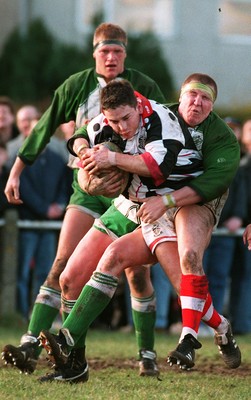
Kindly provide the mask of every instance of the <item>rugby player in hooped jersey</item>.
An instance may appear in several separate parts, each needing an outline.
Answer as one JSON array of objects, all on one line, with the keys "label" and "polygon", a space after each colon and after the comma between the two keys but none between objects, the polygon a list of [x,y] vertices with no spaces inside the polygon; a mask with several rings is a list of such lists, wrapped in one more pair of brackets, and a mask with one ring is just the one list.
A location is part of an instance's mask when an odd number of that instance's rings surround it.
[{"label": "rugby player in hooped jersey", "polygon": [[[151,136],[151,115],[146,118],[145,131],[149,127],[148,135],[145,139],[145,151],[138,155],[114,153],[100,146],[90,153],[88,149],[82,157],[82,166],[90,173],[94,173],[110,166],[115,165],[134,174],[129,191],[129,199],[121,197],[114,201],[111,212],[105,213],[95,225],[76,250],[62,276],[62,290],[67,292],[72,274],[66,275],[74,266],[74,259],[82,258],[89,263],[88,254],[97,253],[97,238],[102,232],[106,247],[110,240],[105,239],[106,233],[115,233],[119,236],[123,235],[125,228],[125,216],[129,222],[137,224],[137,217],[141,217],[143,222],[141,230],[137,230],[116,240],[109,246],[100,260],[96,259],[97,268],[92,277],[84,288],[70,315],[57,336],[47,331],[41,332],[42,343],[62,373],[61,380],[66,380],[68,363],[67,351],[84,344],[87,328],[108,303],[116,290],[118,279],[123,270],[130,266],[153,263],[158,259],[181,297],[183,328],[179,344],[175,350],[170,353],[168,360],[171,364],[176,363],[185,368],[191,368],[194,364],[194,350],[202,347],[196,338],[201,319],[215,329],[215,338],[224,361],[229,368],[237,368],[241,361],[240,351],[233,337],[229,322],[214,310],[202,266],[202,257],[224,203],[227,189],[238,167],[239,159],[239,146],[233,134],[224,123],[212,110],[217,93],[217,86],[211,77],[201,74],[195,74],[186,80],[183,86],[179,105],[173,107],[174,111],[182,111],[176,115],[183,127],[183,146],[178,136],[172,137],[155,135]],[[125,139],[125,149],[131,138],[134,142],[142,128],[142,120],[137,118],[136,130],[133,135],[130,129],[131,117],[137,115],[138,106],[133,106],[134,112],[123,103],[113,106],[103,107],[103,112],[110,126]],[[148,194],[157,195],[144,203],[135,217],[136,202]],[[158,206],[159,215],[151,219],[151,202],[161,202]],[[88,366],[86,362],[79,371],[79,375],[86,376],[88,372]],[[110,83],[103,91],[107,95],[110,88],[114,91],[114,84]],[[191,116],[191,125],[186,124],[186,114]],[[168,120],[177,117],[168,111]],[[81,137],[82,143],[88,146],[87,138]],[[79,136],[73,146],[79,146]],[[60,353],[59,348],[64,349],[64,358]],[[98,132],[100,128],[100,120],[96,127]],[[116,213],[121,216],[116,220]],[[171,144],[170,151],[167,143]]]}]

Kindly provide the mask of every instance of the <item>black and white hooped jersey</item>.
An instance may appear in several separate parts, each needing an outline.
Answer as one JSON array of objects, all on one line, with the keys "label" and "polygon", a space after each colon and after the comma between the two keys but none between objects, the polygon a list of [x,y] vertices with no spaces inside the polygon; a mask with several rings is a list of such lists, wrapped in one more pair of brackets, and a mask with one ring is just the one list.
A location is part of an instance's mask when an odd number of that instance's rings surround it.
[{"label": "black and white hooped jersey", "polygon": [[139,126],[137,131],[131,139],[123,140],[114,133],[109,125],[104,115],[100,114],[89,123],[87,128],[88,140],[91,147],[105,140],[114,140],[116,137],[124,153],[134,155],[141,155],[151,174],[151,177],[145,177],[133,174],[130,186],[128,190],[131,199],[135,200],[157,194],[162,194],[176,189],[184,185],[184,180],[190,180],[202,173],[202,156],[191,137],[194,131],[190,131],[190,141],[185,135],[175,114],[167,107],[152,100],[148,100],[137,93],[138,100],[142,102],[144,111],[141,117]]}]

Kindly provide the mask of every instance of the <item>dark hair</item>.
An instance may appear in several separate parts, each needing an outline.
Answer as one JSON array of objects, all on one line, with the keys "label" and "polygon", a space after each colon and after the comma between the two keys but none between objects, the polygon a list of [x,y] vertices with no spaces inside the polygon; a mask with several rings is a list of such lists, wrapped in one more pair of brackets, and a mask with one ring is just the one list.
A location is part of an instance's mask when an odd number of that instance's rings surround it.
[{"label": "dark hair", "polygon": [[182,84],[181,89],[187,84],[191,82],[198,82],[211,86],[215,94],[215,99],[216,99],[218,92],[217,84],[216,83],[213,78],[212,79],[209,75],[200,73],[193,73],[186,78]]},{"label": "dark hair", "polygon": [[132,86],[129,81],[122,79],[118,80],[113,80],[106,85],[102,90],[100,99],[101,105],[101,110],[114,109],[123,105],[128,105],[136,109],[137,103],[137,99],[135,95],[134,90]]},{"label": "dark hair", "polygon": [[7,106],[13,115],[15,114],[15,110],[14,105],[12,101],[9,97],[5,96],[0,96],[0,105],[4,105]]}]

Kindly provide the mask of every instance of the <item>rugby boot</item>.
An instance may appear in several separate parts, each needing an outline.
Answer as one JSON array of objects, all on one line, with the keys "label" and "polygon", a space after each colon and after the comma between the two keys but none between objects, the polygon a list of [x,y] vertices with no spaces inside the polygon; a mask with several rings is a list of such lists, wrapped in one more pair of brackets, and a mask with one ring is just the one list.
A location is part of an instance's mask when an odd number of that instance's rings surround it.
[{"label": "rugby boot", "polygon": [[57,368],[61,369],[67,363],[70,352],[69,348],[74,346],[74,342],[72,338],[68,329],[61,328],[58,335],[53,334],[46,330],[41,330],[39,338],[41,344],[46,351],[49,359],[52,363],[52,364],[57,366]]},{"label": "rugby boot", "polygon": [[146,350],[142,348],[139,352],[139,375],[142,376],[151,376],[158,377],[160,373],[158,367],[156,359],[157,358],[156,353],[155,351]]},{"label": "rugby boot", "polygon": [[195,364],[194,362],[195,358],[195,349],[198,349],[202,347],[201,343],[195,338],[191,334],[187,334],[178,345],[175,350],[170,352],[167,359],[167,364],[168,362],[171,367],[173,364],[176,364],[182,369],[186,370],[192,368]]},{"label": "rugby boot", "polygon": [[25,334],[21,339],[21,344],[18,346],[16,346],[9,344],[5,346],[2,351],[2,359],[6,365],[9,364],[19,369],[21,373],[29,374],[33,373],[36,368],[37,362],[38,360],[37,351],[39,344],[38,339],[34,336],[30,334]]},{"label": "rugby boot", "polygon": [[59,369],[56,365],[55,373],[47,374],[38,379],[41,383],[46,382],[51,382],[55,381],[59,382],[78,383],[82,383],[88,381],[89,375],[89,368],[87,362],[85,358],[85,348],[80,348],[78,349],[72,349],[68,357],[68,360],[66,364]]},{"label": "rugby boot", "polygon": [[228,320],[228,329],[226,333],[222,334],[220,334],[216,332],[214,337],[215,343],[218,347],[219,352],[222,357],[223,360],[228,367],[229,368],[234,369],[239,367],[241,363],[241,352],[234,338],[230,322]]}]

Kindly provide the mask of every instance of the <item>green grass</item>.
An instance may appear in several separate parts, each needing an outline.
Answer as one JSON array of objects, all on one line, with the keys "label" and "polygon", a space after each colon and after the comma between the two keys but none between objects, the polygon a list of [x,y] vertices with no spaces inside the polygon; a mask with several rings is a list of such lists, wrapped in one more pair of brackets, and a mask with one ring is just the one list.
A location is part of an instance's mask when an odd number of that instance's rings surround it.
[{"label": "green grass", "polygon": [[[138,364],[136,360],[136,347],[134,335],[120,332],[108,332],[91,330],[88,335],[87,346],[87,356],[90,363],[90,378],[87,383],[74,385],[59,383],[39,383],[37,378],[49,371],[43,354],[36,371],[31,375],[22,375],[14,368],[5,366],[1,362],[0,373],[0,399],[7,400],[29,399],[40,400],[80,400],[139,400],[167,399],[177,400],[251,400],[251,335],[243,336],[237,338],[242,351],[243,362],[240,368],[233,370],[226,369],[218,354],[217,348],[213,343],[213,338],[201,338],[203,346],[196,354],[196,366],[190,371],[180,371],[176,366],[170,367],[165,362],[167,353],[177,345],[177,337],[164,334],[156,334],[156,348],[158,355],[158,360],[161,371],[161,379],[141,377],[138,376]],[[13,328],[0,327],[0,347],[7,343],[17,344],[21,335],[24,331],[23,327],[18,326]]]}]

